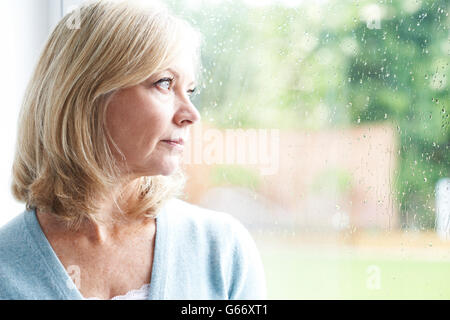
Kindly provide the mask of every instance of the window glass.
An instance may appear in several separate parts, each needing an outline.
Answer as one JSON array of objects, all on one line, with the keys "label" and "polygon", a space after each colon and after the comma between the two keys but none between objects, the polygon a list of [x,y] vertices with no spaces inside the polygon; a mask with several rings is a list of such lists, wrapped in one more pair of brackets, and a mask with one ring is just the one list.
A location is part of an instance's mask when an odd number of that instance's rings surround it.
[{"label": "window glass", "polygon": [[193,98],[203,117],[201,125],[193,130],[196,138],[186,159],[190,179],[188,184],[190,201],[233,214],[251,230],[261,252],[265,267],[270,299],[326,298],[450,298],[449,253],[450,175],[449,82],[449,1],[400,0],[396,1],[199,1],[173,1],[168,2],[176,13],[192,22],[204,35],[202,79],[199,92]]}]

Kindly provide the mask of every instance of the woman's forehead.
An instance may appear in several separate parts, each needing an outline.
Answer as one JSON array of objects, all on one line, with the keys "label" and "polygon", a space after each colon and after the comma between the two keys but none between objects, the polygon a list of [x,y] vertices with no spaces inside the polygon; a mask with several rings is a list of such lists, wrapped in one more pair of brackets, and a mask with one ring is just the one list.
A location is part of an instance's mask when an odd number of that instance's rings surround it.
[{"label": "woman's forehead", "polygon": [[159,76],[163,73],[169,73],[177,79],[179,79],[188,85],[195,84],[197,81],[198,71],[199,73],[198,67],[197,58],[195,54],[188,48],[185,49],[187,50],[179,52],[179,53],[168,60],[167,60],[148,76]]}]

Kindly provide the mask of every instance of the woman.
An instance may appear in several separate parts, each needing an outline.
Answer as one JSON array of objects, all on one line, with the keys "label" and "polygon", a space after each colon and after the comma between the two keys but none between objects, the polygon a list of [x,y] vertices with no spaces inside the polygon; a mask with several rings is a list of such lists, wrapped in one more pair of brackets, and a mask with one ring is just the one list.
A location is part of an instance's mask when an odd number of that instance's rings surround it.
[{"label": "woman", "polygon": [[230,215],[201,208],[179,200],[184,181],[179,164],[190,126],[200,120],[200,115],[190,100],[190,95],[194,92],[196,73],[199,68],[199,53],[200,35],[184,21],[170,14],[160,6],[148,6],[128,1],[95,1],[84,4],[75,14],[79,14],[80,29],[68,28],[69,14],[60,21],[47,42],[28,87],[20,115],[17,146],[13,169],[12,189],[15,198],[26,203],[26,210],[0,229],[0,299],[265,299],[265,281],[261,262],[254,243],[246,229]]}]

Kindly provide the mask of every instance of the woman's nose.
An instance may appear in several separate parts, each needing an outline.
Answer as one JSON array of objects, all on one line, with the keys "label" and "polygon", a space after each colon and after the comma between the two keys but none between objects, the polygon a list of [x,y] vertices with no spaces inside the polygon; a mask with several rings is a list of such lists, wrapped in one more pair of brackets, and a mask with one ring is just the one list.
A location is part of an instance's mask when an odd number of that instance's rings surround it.
[{"label": "woman's nose", "polygon": [[185,97],[180,98],[178,108],[174,116],[174,120],[176,124],[180,126],[193,124],[201,119],[201,116],[199,112],[192,102],[190,101],[189,97],[183,96]]}]

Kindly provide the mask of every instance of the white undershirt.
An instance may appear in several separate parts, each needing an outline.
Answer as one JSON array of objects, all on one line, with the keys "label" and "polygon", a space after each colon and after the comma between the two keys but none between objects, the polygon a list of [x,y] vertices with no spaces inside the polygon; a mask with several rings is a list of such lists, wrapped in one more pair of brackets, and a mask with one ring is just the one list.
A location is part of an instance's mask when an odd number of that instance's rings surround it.
[{"label": "white undershirt", "polygon": [[[145,284],[140,288],[131,290],[124,295],[115,296],[109,300],[147,300],[149,291],[150,284]],[[88,297],[90,298],[85,298],[85,300],[101,300],[100,298],[96,297]]]}]

